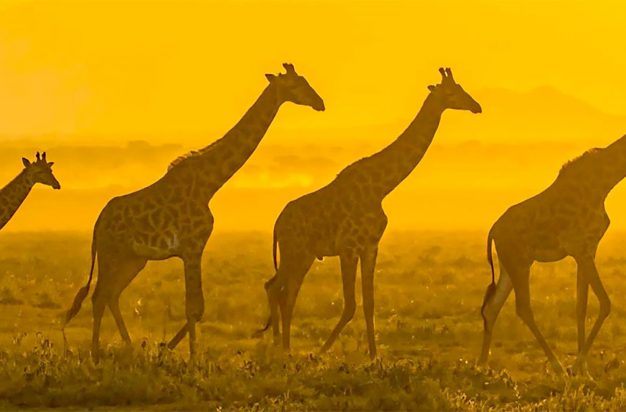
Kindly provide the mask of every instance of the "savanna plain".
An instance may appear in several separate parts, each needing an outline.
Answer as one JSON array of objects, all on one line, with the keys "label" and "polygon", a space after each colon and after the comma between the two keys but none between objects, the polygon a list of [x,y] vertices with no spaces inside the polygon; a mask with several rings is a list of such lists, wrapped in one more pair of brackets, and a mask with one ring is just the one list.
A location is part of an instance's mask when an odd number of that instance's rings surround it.
[{"label": "savanna plain", "polygon": [[[89,233],[4,233],[0,238],[0,409],[60,407],[75,410],[403,410],[618,410],[626,409],[626,346],[625,253],[622,247],[626,233],[608,231],[598,254],[598,267],[614,306],[595,344],[588,364],[593,379],[554,376],[538,344],[515,314],[514,299],[511,295],[497,322],[489,367],[475,366],[483,331],[479,310],[490,275],[485,258],[485,233],[475,232],[388,232],[382,240],[376,276],[376,322],[379,358],[373,362],[368,359],[361,309],[328,353],[317,352],[339,317],[343,305],[338,260],[317,261],[306,278],[297,303],[292,331],[292,353],[286,354],[272,345],[270,332],[260,339],[251,336],[265,322],[268,312],[263,284],[272,274],[271,236],[261,232],[216,234],[210,240],[204,255],[203,271],[206,311],[199,328],[200,352],[196,363],[189,364],[186,339],[172,352],[163,345],[184,323],[184,283],[180,261],[151,262],[122,295],[121,307],[134,341],[129,349],[122,344],[110,313],[105,315],[102,334],[103,356],[97,366],[90,361],[91,307],[90,300],[66,330],[66,345],[60,330],[61,320],[77,289],[86,283],[91,237]],[[575,262],[567,260],[553,264],[535,264],[531,277],[532,302],[538,324],[563,363],[571,366],[576,354],[575,291]],[[588,325],[596,318],[597,302],[591,294]]]}]

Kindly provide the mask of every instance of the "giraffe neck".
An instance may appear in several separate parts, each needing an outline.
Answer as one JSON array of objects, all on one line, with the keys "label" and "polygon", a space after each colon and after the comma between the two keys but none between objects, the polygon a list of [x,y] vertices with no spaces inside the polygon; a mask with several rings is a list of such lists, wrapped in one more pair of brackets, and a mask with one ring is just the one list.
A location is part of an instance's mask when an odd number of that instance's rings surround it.
[{"label": "giraffe neck", "polygon": [[32,180],[27,175],[26,171],[24,170],[2,189],[0,191],[0,229],[5,226],[26,198],[34,184]]},{"label": "giraffe neck", "polygon": [[369,183],[375,194],[383,198],[402,182],[411,172],[421,160],[431,143],[438,127],[444,108],[439,98],[431,93],[427,97],[415,118],[398,138],[383,150],[364,160],[362,171],[367,176],[363,180]]},{"label": "giraffe neck", "polygon": [[611,190],[621,181],[626,177],[626,136],[622,137],[604,149],[601,157],[599,158],[598,167],[600,171],[597,182],[597,187],[603,197],[606,197]]},{"label": "giraffe neck", "polygon": [[222,138],[193,154],[181,164],[189,163],[188,171],[193,175],[184,177],[193,181],[193,185],[196,189],[196,195],[201,197],[205,200],[209,200],[222,185],[232,177],[234,173],[242,167],[258,146],[276,115],[282,103],[278,94],[277,86],[270,83],[255,102],[233,128],[228,131]]}]

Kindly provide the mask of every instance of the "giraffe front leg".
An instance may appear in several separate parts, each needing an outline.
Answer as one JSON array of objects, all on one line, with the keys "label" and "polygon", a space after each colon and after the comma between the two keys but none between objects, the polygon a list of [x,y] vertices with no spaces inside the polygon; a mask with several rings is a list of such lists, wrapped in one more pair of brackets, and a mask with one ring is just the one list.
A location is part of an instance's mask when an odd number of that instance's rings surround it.
[{"label": "giraffe front leg", "polygon": [[529,283],[530,268],[530,264],[525,263],[521,264],[509,263],[512,261],[505,261],[504,256],[501,255],[500,262],[506,267],[511,279],[515,293],[516,303],[516,310],[517,314],[527,326],[530,330],[543,350],[557,375],[562,376],[564,371],[562,366],[547,343],[543,335],[540,331],[535,321],[533,312],[531,307]]},{"label": "giraffe front leg", "polygon": [[[186,294],[186,311],[187,321],[186,330],[189,334],[190,358],[194,360],[196,353],[196,323],[202,318],[204,311],[204,301],[201,278],[201,254],[184,259],[185,282]],[[183,333],[183,337],[185,333],[181,330],[179,334]]]},{"label": "giraffe front leg", "polygon": [[186,335],[187,333],[188,328],[188,324],[186,322],[185,324],[170,341],[167,346],[171,350],[175,349],[175,348]]},{"label": "giraffe front leg", "polygon": [[587,364],[586,359],[581,356],[584,347],[585,339],[585,326],[588,298],[588,293],[589,283],[584,272],[584,265],[577,263],[577,300],[576,304],[577,326],[577,336],[578,350],[577,359],[572,369],[574,374],[579,374],[588,375]]},{"label": "giraffe front leg", "polygon": [[598,317],[595,322],[581,349],[575,364],[575,368],[583,369],[586,365],[586,358],[591,347],[604,321],[610,313],[611,305],[609,297],[601,281],[594,261],[594,256],[589,256],[577,262],[584,274],[585,279],[591,287],[599,302],[599,310]]},{"label": "giraffe front leg", "polygon": [[375,329],[374,324],[374,276],[378,247],[374,246],[366,249],[361,256],[362,295],[363,297],[363,306],[368,342],[370,358],[375,360],[376,356]]}]

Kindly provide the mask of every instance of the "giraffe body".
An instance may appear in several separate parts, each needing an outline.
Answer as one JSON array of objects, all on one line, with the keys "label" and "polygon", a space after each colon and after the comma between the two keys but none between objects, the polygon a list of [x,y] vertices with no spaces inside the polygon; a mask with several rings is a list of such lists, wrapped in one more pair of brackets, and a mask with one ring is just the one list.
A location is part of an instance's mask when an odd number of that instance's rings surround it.
[{"label": "giraffe body", "polygon": [[269,84],[254,104],[225,136],[205,148],[176,159],[163,177],[153,184],[133,193],[114,198],[104,207],[95,225],[92,244],[92,264],[88,282],[78,293],[66,317],[66,323],[77,313],[88,293],[97,256],[98,266],[98,280],[92,297],[94,322],[92,341],[92,356],[98,361],[100,324],[105,307],[109,307],[124,341],[130,344],[130,337],[119,309],[119,296],[149,260],[162,260],[178,256],[184,263],[187,322],[170,342],[169,347],[174,348],[186,334],[190,335],[190,356],[195,354],[195,325],[203,316],[204,304],[201,280],[201,261],[203,250],[213,230],[214,219],[208,206],[212,197],[252,154],[272,122],[282,104],[288,101],[301,105],[307,105],[319,111],[324,110],[324,102],[303,77],[296,73],[293,65],[284,64],[287,74],[266,75]]},{"label": "giraffe body", "polygon": [[[595,263],[595,256],[599,243],[611,223],[603,205],[609,192],[626,174],[626,170],[623,166],[626,155],[626,135],[606,148],[590,150],[578,158],[563,166],[556,180],[546,190],[531,198],[508,209],[494,224],[489,233],[487,251],[494,278],[486,293],[481,311],[484,319],[484,335],[480,363],[487,363],[494,324],[501,309],[511,291],[515,289],[517,313],[527,325],[545,352],[555,371],[562,374],[563,368],[541,334],[535,322],[530,303],[529,278],[531,265],[535,262],[554,262],[572,256],[578,265],[577,284],[578,357],[574,368],[576,372],[586,373],[586,356],[604,320],[610,312],[610,300],[600,280]],[[589,335],[585,337],[585,321],[589,285],[600,301],[600,314]],[[500,278],[496,285],[493,272],[492,241],[495,245],[500,265]]]},{"label": "giraffe body", "polygon": [[[575,200],[577,205],[573,207],[573,198],[559,193],[560,189],[554,190],[550,189],[509,209],[495,224],[493,228],[493,237],[500,243],[515,243],[523,246],[520,250],[522,254],[538,262],[555,262],[569,256],[576,256],[586,252],[591,248],[595,248],[607,229],[610,222],[603,203],[584,198]],[[579,213],[578,207],[585,207],[586,214]]]},{"label": "giraffe body", "polygon": [[358,197],[350,195],[356,193],[350,190],[351,180],[341,176],[331,184],[317,191],[304,196],[288,204],[278,218],[275,227],[277,237],[281,244],[281,254],[284,254],[283,248],[298,248],[306,251],[319,259],[330,256],[337,256],[347,253],[360,253],[365,245],[377,245],[382,236],[387,223],[387,218],[382,207],[382,199],[378,199],[373,193],[363,193]]},{"label": "giraffe body", "polygon": [[[282,344],[285,349],[290,348],[290,330],[295,301],[305,275],[316,258],[320,259],[326,256],[339,256],[343,280],[344,308],[340,320],[321,350],[328,349],[345,326],[352,318],[356,309],[355,292],[356,271],[360,260],[363,288],[363,301],[370,356],[376,357],[373,314],[374,308],[374,296],[373,281],[379,242],[387,225],[387,219],[381,202],[401,181],[405,179],[419,162],[432,141],[443,111],[448,108],[481,112],[480,105],[455,82],[449,69],[440,69],[442,80],[441,85],[429,87],[430,93],[415,119],[398,139],[380,152],[355,162],[342,171],[333,182],[317,191],[306,195],[289,203],[277,219],[274,230],[274,253],[276,273],[266,284],[271,316],[263,331],[272,326],[275,344],[279,343],[281,336],[279,318],[282,322]],[[277,264],[276,253],[277,245],[280,252],[280,264]]]},{"label": "giraffe body", "polygon": [[[212,231],[214,220],[207,203],[195,198],[191,192],[184,189],[188,186],[184,180],[192,178],[193,172],[189,166],[188,176],[166,176],[152,185],[133,193],[114,198],[103,208],[94,232],[98,243],[98,250],[104,252],[130,253],[136,256],[150,260],[162,260],[174,257],[183,257],[188,250],[203,249]],[[184,205],[185,211],[180,211],[180,205]]]}]

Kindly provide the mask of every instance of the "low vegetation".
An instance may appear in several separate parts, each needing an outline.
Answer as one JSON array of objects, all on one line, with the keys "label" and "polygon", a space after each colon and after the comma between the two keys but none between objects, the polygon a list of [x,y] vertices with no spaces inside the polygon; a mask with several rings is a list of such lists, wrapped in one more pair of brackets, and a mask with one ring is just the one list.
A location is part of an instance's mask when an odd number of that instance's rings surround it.
[{"label": "low vegetation", "polygon": [[[490,367],[482,368],[475,365],[483,329],[479,309],[490,276],[484,257],[484,236],[479,233],[394,233],[383,238],[376,277],[376,322],[380,356],[375,362],[368,361],[362,316],[360,310],[328,354],[316,353],[339,317],[343,305],[337,259],[316,263],[306,279],[297,304],[292,335],[294,349],[286,355],[271,344],[271,332],[261,339],[250,338],[268,316],[263,283],[271,274],[271,238],[263,234],[216,234],[206,250],[204,265],[205,315],[199,329],[201,353],[194,365],[188,364],[186,340],[173,352],[163,345],[184,323],[182,266],[177,260],[150,263],[123,295],[120,303],[134,341],[132,348],[123,347],[112,318],[107,314],[103,323],[103,358],[96,366],[89,357],[91,306],[89,302],[66,330],[67,345],[60,331],[60,316],[88,275],[90,234],[3,234],[0,240],[0,409],[62,407],[77,409],[226,410],[490,410],[622,410],[626,408],[626,327],[624,323],[626,282],[621,279],[626,257],[620,247],[622,234],[612,234],[601,246],[598,262],[605,285],[613,301],[613,311],[597,339],[590,358],[592,380],[575,377],[560,378],[553,376],[542,352],[527,329],[515,316],[513,296],[497,321]],[[576,351],[575,298],[575,264],[568,260],[559,263],[535,265],[530,288],[537,322],[564,364],[572,365]],[[597,302],[591,297],[589,325],[597,312]]]}]

